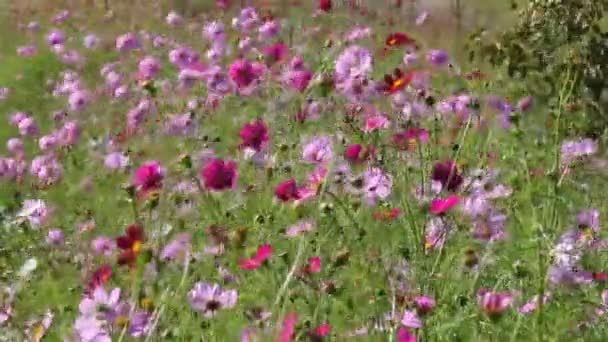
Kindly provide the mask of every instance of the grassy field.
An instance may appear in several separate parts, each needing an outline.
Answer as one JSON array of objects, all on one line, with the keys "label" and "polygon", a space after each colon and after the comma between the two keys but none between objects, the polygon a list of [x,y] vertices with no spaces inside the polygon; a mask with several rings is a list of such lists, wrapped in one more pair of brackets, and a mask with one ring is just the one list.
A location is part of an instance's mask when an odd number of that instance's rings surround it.
[{"label": "grassy field", "polygon": [[308,2],[256,2],[255,10],[242,12],[236,1],[224,11],[210,1],[192,1],[188,6],[167,2],[109,2],[112,12],[104,11],[104,2],[0,2],[0,89],[0,140],[7,145],[0,158],[0,341],[297,341],[301,340],[424,341],[605,341],[608,334],[604,313],[608,308],[605,234],[601,229],[605,208],[606,161],[602,146],[585,137],[561,138],[557,130],[569,99],[569,75],[565,72],[555,119],[549,119],[546,105],[532,102],[499,70],[466,62],[466,33],[482,25],[493,35],[515,20],[508,3],[495,1],[462,2],[463,13],[459,23],[447,1],[394,9],[388,3],[373,10],[336,5],[324,12]]}]

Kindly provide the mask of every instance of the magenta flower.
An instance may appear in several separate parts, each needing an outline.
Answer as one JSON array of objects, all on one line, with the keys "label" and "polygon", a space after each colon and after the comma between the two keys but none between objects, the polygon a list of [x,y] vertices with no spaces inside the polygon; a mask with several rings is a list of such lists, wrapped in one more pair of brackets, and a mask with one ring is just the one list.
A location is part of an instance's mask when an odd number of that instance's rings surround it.
[{"label": "magenta flower", "polygon": [[492,319],[498,319],[512,304],[514,300],[514,295],[509,292],[496,292],[481,288],[477,292],[477,302],[481,309]]},{"label": "magenta flower", "polygon": [[271,64],[277,63],[283,61],[287,57],[288,47],[283,43],[279,42],[265,47],[262,50],[262,54],[265,56],[268,63]]},{"label": "magenta flower", "polygon": [[416,342],[416,336],[410,333],[408,329],[404,327],[401,327],[398,331],[396,341],[399,342]]},{"label": "magenta flower", "polygon": [[365,154],[364,152],[364,148],[362,145],[358,144],[350,144],[346,146],[344,153],[344,158],[351,163],[356,164],[357,164],[361,163],[367,159]]},{"label": "magenta flower", "polygon": [[135,171],[133,177],[132,183],[136,188],[139,197],[144,197],[149,193],[158,191],[161,189],[163,180],[165,175],[165,171],[157,161],[149,161],[138,167]]},{"label": "magenta flower", "polygon": [[240,148],[249,148],[253,149],[258,152],[262,150],[266,145],[269,139],[268,134],[268,130],[266,125],[263,120],[260,119],[244,124],[239,133],[241,140]]},{"label": "magenta flower", "polygon": [[220,159],[212,159],[206,163],[201,172],[201,177],[206,188],[212,191],[220,191],[234,188],[238,177],[237,166],[235,162],[231,161],[227,161]]},{"label": "magenta flower", "polygon": [[321,261],[320,257],[316,256],[308,258],[308,264],[305,268],[306,273],[317,273],[321,272]]},{"label": "magenta flower", "polygon": [[418,312],[418,313],[422,315],[426,314],[432,311],[436,304],[435,300],[433,298],[425,296],[417,296],[414,301]]},{"label": "magenta flower", "polygon": [[294,201],[300,199],[300,196],[298,190],[298,186],[294,179],[289,179],[278,184],[274,190],[274,194],[276,198],[278,198],[281,202],[285,202]]},{"label": "magenta flower", "polygon": [[303,150],[302,159],[307,162],[317,164],[330,161],[333,157],[333,150],[331,138],[328,136],[316,136],[309,139],[305,144]]},{"label": "magenta flower", "polygon": [[[539,303],[539,296],[535,295],[531,300],[520,307],[518,311],[523,314],[528,314],[536,310],[537,307]],[[543,304],[547,303],[551,297],[551,292],[546,292],[543,298]],[[604,297],[603,294],[602,297]]]},{"label": "magenta flower", "polygon": [[312,78],[312,71],[305,69],[300,70],[298,69],[291,69],[287,70],[283,76],[284,82],[292,89],[300,92],[304,92],[308,86]]},{"label": "magenta flower", "polygon": [[386,116],[382,115],[373,115],[366,118],[364,126],[363,131],[367,133],[377,130],[382,129],[386,129],[390,127],[391,123],[389,119]]},{"label": "magenta flower", "polygon": [[248,86],[255,82],[263,73],[263,68],[256,64],[252,63],[246,59],[240,59],[233,62],[229,67],[228,73],[231,79],[236,83],[239,88],[243,88]]},{"label": "magenta flower", "polygon": [[256,254],[252,258],[246,259],[242,259],[239,261],[239,265],[242,269],[247,270],[253,270],[258,268],[273,254],[273,249],[270,245],[266,244],[258,247]]},{"label": "magenta flower", "polygon": [[278,342],[291,342],[293,335],[295,332],[295,327],[298,318],[296,313],[291,312],[293,313],[289,313],[284,317],[281,330],[279,334]]},{"label": "magenta flower", "polygon": [[516,107],[520,112],[526,112],[530,110],[531,110],[534,105],[534,98],[531,96],[527,96],[523,98],[522,98],[517,102]]},{"label": "magenta flower", "polygon": [[436,198],[432,200],[431,204],[430,213],[434,215],[440,215],[445,213],[457,205],[460,201],[460,197],[456,195],[451,195],[444,199],[440,198]]},{"label": "magenta flower", "polygon": [[456,191],[460,187],[463,182],[463,177],[459,173],[458,169],[453,161],[447,161],[445,162],[440,162],[436,163],[433,167],[431,178],[434,181],[440,182],[443,188],[449,191]]}]

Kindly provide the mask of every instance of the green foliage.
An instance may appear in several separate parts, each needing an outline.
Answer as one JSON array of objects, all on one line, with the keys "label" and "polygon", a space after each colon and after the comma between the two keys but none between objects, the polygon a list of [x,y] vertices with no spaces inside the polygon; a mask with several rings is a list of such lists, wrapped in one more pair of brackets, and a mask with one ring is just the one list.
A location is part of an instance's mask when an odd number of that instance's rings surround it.
[{"label": "green foliage", "polygon": [[518,23],[498,36],[494,41],[485,40],[479,32],[472,35],[471,39],[475,46],[470,53],[471,59],[482,58],[487,59],[492,65],[505,67],[508,76],[520,81],[519,86],[523,92],[531,93],[544,102],[556,99],[564,81],[565,74],[570,71],[570,81],[576,82],[573,95],[574,102],[570,108],[577,115],[571,115],[566,127],[574,133],[582,133],[597,137],[607,132],[608,116],[608,36],[604,22],[608,4],[607,0],[536,0],[530,2],[528,6],[520,10]]}]

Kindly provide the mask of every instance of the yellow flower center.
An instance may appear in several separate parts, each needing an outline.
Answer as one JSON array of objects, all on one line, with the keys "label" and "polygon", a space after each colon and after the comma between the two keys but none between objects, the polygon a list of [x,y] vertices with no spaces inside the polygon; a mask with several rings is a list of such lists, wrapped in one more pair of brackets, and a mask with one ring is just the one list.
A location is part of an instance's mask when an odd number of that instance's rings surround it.
[{"label": "yellow flower center", "polygon": [[121,315],[116,318],[115,322],[118,327],[122,328],[126,327],[129,323],[129,319],[128,317],[124,315]]},{"label": "yellow flower center", "polygon": [[133,243],[132,250],[134,253],[138,253],[141,249],[141,243],[140,241],[136,241]]}]

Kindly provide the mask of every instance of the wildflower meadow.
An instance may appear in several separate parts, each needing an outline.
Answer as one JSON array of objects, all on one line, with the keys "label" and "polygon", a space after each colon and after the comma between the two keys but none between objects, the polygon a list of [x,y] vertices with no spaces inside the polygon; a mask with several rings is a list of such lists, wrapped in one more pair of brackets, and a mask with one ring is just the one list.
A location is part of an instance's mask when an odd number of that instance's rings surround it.
[{"label": "wildflower meadow", "polygon": [[[605,132],[577,129],[586,107],[579,105],[582,68],[551,69],[550,90],[542,94],[497,62],[470,57],[481,49],[470,41],[491,40],[510,28],[518,18],[510,9],[527,1],[378,1],[238,1],[4,1],[0,1],[0,280],[0,341],[104,342],[109,341],[604,341],[608,340],[608,236],[602,230],[608,196]],[[551,2],[550,6],[565,6],[566,0]]]}]

